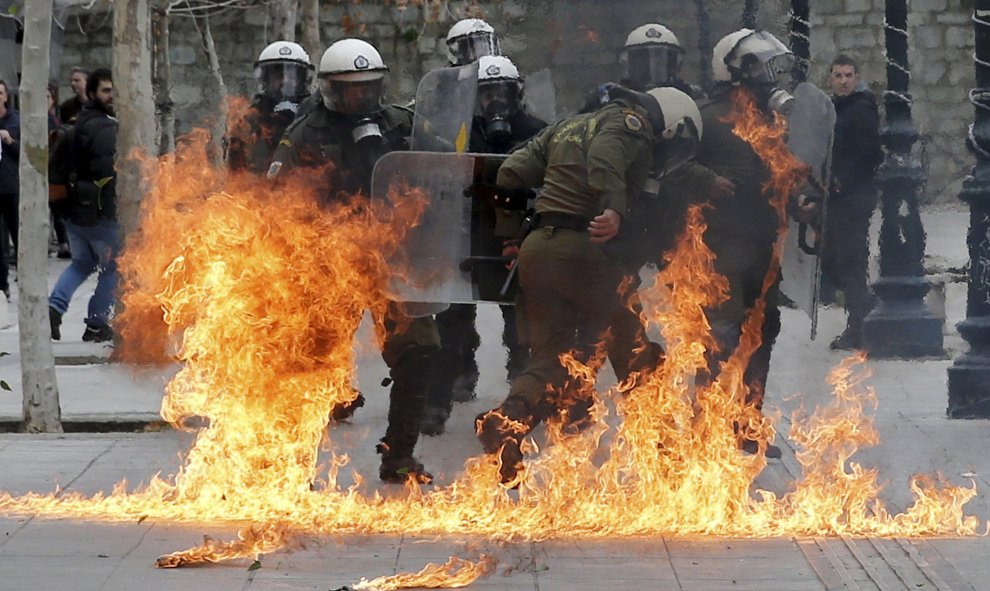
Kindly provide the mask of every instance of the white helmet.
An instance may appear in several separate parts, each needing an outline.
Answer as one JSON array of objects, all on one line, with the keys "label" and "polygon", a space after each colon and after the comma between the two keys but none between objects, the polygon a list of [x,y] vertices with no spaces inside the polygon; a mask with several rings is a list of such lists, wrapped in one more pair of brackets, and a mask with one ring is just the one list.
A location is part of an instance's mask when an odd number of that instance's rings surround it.
[{"label": "white helmet", "polygon": [[461,19],[451,27],[446,38],[448,60],[451,65],[456,66],[466,65],[477,61],[480,57],[488,55],[501,55],[501,48],[499,39],[493,27],[485,21],[477,18]]},{"label": "white helmet", "polygon": [[664,85],[678,78],[684,54],[684,50],[677,38],[668,28],[660,24],[650,23],[634,29],[628,36],[620,55],[620,63],[623,68],[623,77],[625,82],[638,90]]},{"label": "white helmet", "polygon": [[478,61],[479,66],[478,75],[479,83],[492,80],[507,79],[521,81],[522,79],[517,68],[509,58],[504,56],[482,56]]},{"label": "white helmet", "polygon": [[494,121],[506,121],[519,110],[523,93],[523,81],[517,68],[508,57],[500,56],[483,56],[478,61],[477,114],[490,123]]},{"label": "white helmet", "polygon": [[702,137],[703,127],[702,117],[695,101],[687,94],[675,88],[669,87],[653,88],[646,92],[659,106],[662,117],[662,129],[654,129],[654,135],[657,146],[655,152],[654,175],[659,176],[669,173],[690,160],[695,156]]},{"label": "white helmet", "polygon": [[367,114],[379,111],[384,107],[385,83],[388,70],[379,52],[370,43],[357,39],[341,39],[326,49],[321,58],[318,72],[320,90],[325,106],[332,111],[351,114]]},{"label": "white helmet", "polygon": [[712,62],[714,80],[718,82],[732,82],[751,81],[761,83],[774,83],[780,75],[790,72],[794,64],[793,55],[787,47],[769,32],[743,28],[724,37],[714,46]]},{"label": "white helmet", "polygon": [[284,101],[297,102],[309,95],[312,81],[313,66],[307,53],[300,45],[289,41],[276,41],[263,49],[254,65],[254,74],[258,84],[260,94],[279,102]]}]

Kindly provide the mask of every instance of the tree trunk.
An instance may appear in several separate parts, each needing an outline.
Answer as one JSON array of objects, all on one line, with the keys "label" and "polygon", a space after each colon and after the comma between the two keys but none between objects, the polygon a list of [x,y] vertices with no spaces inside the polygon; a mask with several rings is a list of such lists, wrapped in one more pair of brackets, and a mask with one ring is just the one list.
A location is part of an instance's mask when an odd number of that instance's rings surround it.
[{"label": "tree trunk", "polygon": [[215,166],[221,165],[223,161],[223,141],[226,136],[226,126],[228,114],[227,101],[227,93],[208,17],[197,20],[202,41],[216,86],[214,94],[217,98],[217,115],[212,131],[210,145],[208,152]]},{"label": "tree trunk", "polygon": [[169,51],[170,45],[170,17],[167,11],[160,9],[154,11],[152,24],[154,35],[153,39],[154,55],[154,88],[156,108],[158,115],[158,153],[162,155],[173,152],[175,148],[175,118],[174,105],[171,95],[171,72]]},{"label": "tree trunk", "polygon": [[320,33],[320,9],[319,0],[301,0],[302,40],[302,45],[308,53],[313,63],[318,64],[322,51]]},{"label": "tree trunk", "polygon": [[271,25],[269,42],[273,42],[278,40],[295,41],[295,34],[298,4],[299,0],[270,0],[269,7],[269,21]]},{"label": "tree trunk", "polygon": [[50,60],[49,49],[53,0],[33,0],[26,4],[24,40],[22,51],[22,80],[21,84],[22,128],[19,171],[20,179],[18,267],[20,352],[23,387],[24,430],[28,432],[62,432],[59,397],[48,317],[47,278],[49,223],[48,194],[48,145],[46,89]]},{"label": "tree trunk", "polygon": [[152,167],[142,167],[143,157],[155,156],[156,124],[151,76],[152,70],[150,24],[150,10],[148,0],[116,0],[114,4],[113,71],[115,97],[114,104],[119,122],[116,171],[117,175],[118,217],[124,237],[137,228],[141,201],[147,188],[154,181],[148,177],[152,172]]}]

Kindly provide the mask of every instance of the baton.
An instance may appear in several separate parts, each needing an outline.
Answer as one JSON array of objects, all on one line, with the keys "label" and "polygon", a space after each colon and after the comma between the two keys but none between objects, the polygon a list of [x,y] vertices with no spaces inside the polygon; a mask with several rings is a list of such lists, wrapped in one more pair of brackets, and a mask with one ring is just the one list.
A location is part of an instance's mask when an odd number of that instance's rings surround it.
[{"label": "baton", "polygon": [[478,264],[503,264],[511,263],[514,259],[513,257],[501,256],[473,256],[463,259],[459,264],[459,269],[463,272],[469,272]]},{"label": "baton", "polygon": [[[518,259],[512,259],[512,262],[509,271],[508,275],[500,291],[500,298],[503,299],[506,297],[509,290],[516,274],[518,266]],[[509,256],[504,258],[510,258]]]}]

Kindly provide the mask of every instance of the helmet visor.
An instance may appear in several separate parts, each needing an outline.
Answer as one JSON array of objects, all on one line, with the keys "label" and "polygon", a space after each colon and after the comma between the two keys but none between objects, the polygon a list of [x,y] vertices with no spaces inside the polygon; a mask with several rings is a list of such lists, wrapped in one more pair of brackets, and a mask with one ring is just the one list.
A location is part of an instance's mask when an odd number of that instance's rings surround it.
[{"label": "helmet visor", "polygon": [[676,170],[694,158],[697,152],[700,141],[700,134],[693,120],[686,117],[674,125],[667,127],[659,136],[654,152],[654,167],[653,174],[657,179]]},{"label": "helmet visor", "polygon": [[385,78],[383,76],[370,80],[344,80],[327,77],[320,80],[320,92],[325,104],[330,110],[342,113],[360,115],[378,112],[384,107]]},{"label": "helmet visor", "polygon": [[506,119],[518,111],[521,97],[521,86],[518,80],[503,79],[480,82],[478,87],[477,102],[477,113],[488,120],[497,119]]},{"label": "helmet visor", "polygon": [[645,90],[665,84],[678,78],[681,66],[683,53],[680,48],[670,45],[646,45],[624,49],[625,78],[639,90]]},{"label": "helmet visor", "polygon": [[788,48],[772,35],[764,31],[760,31],[745,37],[737,46],[729,63],[736,61],[744,79],[762,83],[774,83],[781,79],[784,74],[788,74],[792,71],[795,62],[794,57]]},{"label": "helmet visor", "polygon": [[454,65],[464,65],[472,63],[484,56],[496,56],[501,55],[500,43],[496,35],[488,32],[478,32],[452,39],[448,43],[450,51],[456,60]]},{"label": "helmet visor", "polygon": [[312,69],[298,62],[265,62],[255,67],[255,75],[259,85],[259,93],[272,99],[276,102],[280,102],[284,100],[297,100],[303,98],[309,94],[311,83]]}]

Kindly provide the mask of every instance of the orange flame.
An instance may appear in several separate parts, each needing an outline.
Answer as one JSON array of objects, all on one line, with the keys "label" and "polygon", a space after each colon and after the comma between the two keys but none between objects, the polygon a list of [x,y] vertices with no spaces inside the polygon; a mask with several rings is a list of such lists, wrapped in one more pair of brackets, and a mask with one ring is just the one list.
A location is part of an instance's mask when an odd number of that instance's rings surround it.
[{"label": "orange flame", "polygon": [[[362,495],[362,478],[345,490],[336,478],[349,459],[334,452],[327,467],[317,467],[318,449],[334,450],[333,430],[325,430],[330,407],[352,397],[353,339],[365,309],[381,317],[387,298],[388,258],[425,207],[426,196],[414,189],[393,187],[391,210],[362,199],[320,207],[304,173],[276,188],[251,175],[228,175],[205,166],[204,136],[194,135],[176,156],[159,159],[156,186],[146,203],[140,232],[129,240],[123,261],[126,311],[120,318],[127,359],[177,359],[183,367],[167,387],[161,414],[178,426],[192,416],[205,421],[175,478],[155,477],[133,492],[120,482],[110,493],[14,496],[0,492],[0,512],[124,521],[148,518],[190,522],[246,522],[264,525],[246,528],[232,544],[208,540],[200,546],[162,558],[160,567],[252,556],[284,546],[301,534],[400,533],[409,535],[474,534],[501,541],[578,537],[709,534],[738,536],[974,534],[979,523],[962,509],[977,491],[933,479],[917,478],[910,484],[916,503],[903,514],[890,515],[877,500],[876,473],[848,461],[858,447],[877,441],[865,412],[870,394],[856,368],[863,359],[847,360],[834,374],[836,401],[792,428],[804,475],[783,497],[750,489],[767,460],[739,452],[733,424],[744,423],[764,442],[774,436],[773,423],[745,404],[744,361],[758,345],[760,312],[747,321],[748,335],[713,385],[695,389],[694,376],[707,367],[706,354],[715,344],[703,310],[726,299],[727,281],[712,271],[713,255],[702,240],[705,229],[701,208],[689,210],[685,228],[661,273],[640,292],[644,320],[661,329],[666,345],[666,362],[627,393],[593,392],[590,367],[566,357],[574,380],[595,398],[590,427],[576,434],[552,423],[545,441],[529,437],[517,494],[499,484],[497,458],[482,455],[468,459],[460,476],[451,485],[425,490],[411,482],[396,496]],[[448,565],[367,585],[465,585],[493,567],[454,558]],[[741,114],[734,125],[754,144],[780,146],[779,122],[751,121]],[[773,180],[769,199],[782,204],[790,176]]]},{"label": "orange flame", "polygon": [[399,589],[416,588],[434,589],[439,588],[460,588],[465,587],[480,577],[488,575],[495,569],[496,561],[490,556],[482,554],[476,562],[457,557],[452,557],[443,565],[429,564],[417,573],[379,577],[369,581],[363,579],[352,587],[357,591],[387,591]]}]

